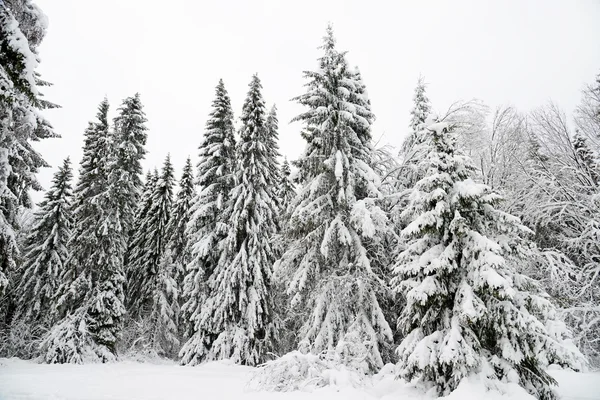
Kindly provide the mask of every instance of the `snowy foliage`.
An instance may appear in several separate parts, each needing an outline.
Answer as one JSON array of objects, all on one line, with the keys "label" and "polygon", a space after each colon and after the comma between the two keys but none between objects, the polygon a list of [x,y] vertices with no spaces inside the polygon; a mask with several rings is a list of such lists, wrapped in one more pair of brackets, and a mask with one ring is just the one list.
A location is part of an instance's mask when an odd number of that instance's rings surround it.
[{"label": "snowy foliage", "polygon": [[[147,198],[142,200],[148,201],[149,208],[146,212],[142,209],[140,213],[141,220],[135,222],[136,230],[133,237],[134,251],[130,256],[130,277],[128,284],[129,309],[134,316],[144,312],[148,304],[152,304],[152,299],[161,260],[168,244],[168,225],[170,220],[173,197],[174,173],[169,155],[167,156],[160,174],[154,183],[152,177],[147,184],[147,189],[152,191]],[[141,206],[145,206],[144,201]]]},{"label": "snowy foliage", "polygon": [[[40,79],[36,71],[39,61],[36,49],[45,34],[45,16],[29,1],[0,2],[0,82],[0,266],[0,296],[4,293],[9,284],[8,274],[15,269],[16,258],[19,251],[15,238],[15,231],[19,229],[17,218],[19,206],[30,207],[29,189],[42,190],[35,175],[39,168],[48,166],[41,156],[32,146],[32,142],[56,136],[47,120],[41,114],[40,110],[56,107],[42,98],[39,87],[48,84]],[[0,313],[4,313],[6,305],[3,300],[0,304]]]},{"label": "snowy foliage", "polygon": [[133,219],[132,199],[137,199],[140,168],[139,163],[144,154],[142,146],[145,141],[144,119],[138,95],[125,100],[119,116],[115,119],[116,129],[115,135],[110,134],[107,118],[108,104],[106,100],[100,104],[97,123],[91,123],[87,130],[78,183],[75,190],[74,231],[70,246],[74,253],[63,276],[55,307],[56,318],[62,319],[48,334],[44,340],[45,359],[49,362],[72,362],[77,363],[92,359],[104,362],[116,359],[116,347],[125,310],[123,303],[125,278],[123,264],[128,238],[128,227]]},{"label": "snowy foliage", "polygon": [[294,320],[289,321],[292,329],[300,323],[299,339],[307,342],[312,353],[330,352],[338,354],[344,363],[354,366],[358,360],[362,370],[375,370],[383,365],[381,348],[392,339],[392,333],[379,302],[386,293],[386,284],[382,279],[377,257],[370,249],[377,249],[382,236],[387,229],[387,217],[377,204],[380,193],[378,189],[379,179],[370,166],[373,160],[373,152],[370,143],[370,127],[373,117],[363,84],[357,71],[350,68],[343,53],[336,50],[332,30],[329,26],[322,47],[324,54],[319,60],[319,71],[305,72],[307,92],[295,99],[309,109],[294,119],[304,123],[305,128],[302,134],[307,142],[304,154],[295,163],[298,168],[298,181],[301,186],[296,197],[289,207],[290,217],[286,232],[288,243],[286,250],[276,265],[278,279],[286,283]]},{"label": "snowy foliage", "polygon": [[182,307],[182,318],[186,332],[191,333],[195,324],[195,320],[199,318],[201,305],[206,294],[206,281],[212,272],[218,259],[217,244],[226,234],[226,222],[223,217],[223,210],[234,182],[233,174],[235,159],[235,146],[233,116],[230,100],[222,80],[220,80],[217,87],[203,140],[200,145],[196,179],[198,192],[192,200],[191,216],[186,231],[189,243],[190,260],[184,280],[182,295],[184,303]]},{"label": "snowy foliage", "polygon": [[463,378],[482,372],[490,381],[503,380],[515,381],[540,399],[556,398],[551,386],[555,382],[543,369],[551,362],[572,365],[579,359],[563,342],[562,338],[548,331],[547,326],[557,317],[554,307],[539,291],[536,282],[517,271],[517,265],[529,259],[531,245],[527,238],[530,232],[518,219],[497,209],[500,197],[487,186],[473,182],[474,168],[469,158],[462,155],[456,148],[456,138],[447,123],[429,122],[427,128],[432,140],[424,142],[428,156],[420,162],[427,167],[427,173],[415,186],[410,196],[410,203],[401,216],[408,222],[402,233],[403,244],[395,266],[393,284],[397,292],[405,295],[407,303],[400,316],[398,326],[404,337],[397,350],[400,360],[400,376],[408,380],[416,378],[421,382],[434,385],[440,394],[445,395],[456,389]]},{"label": "snowy foliage", "polygon": [[59,281],[64,273],[68,256],[67,243],[70,237],[72,220],[71,213],[71,201],[72,191],[71,186],[72,172],[68,157],[54,176],[51,187],[46,194],[35,213],[35,221],[26,240],[26,246],[24,250],[24,270],[17,288],[16,300],[17,310],[13,318],[17,321],[26,321],[34,325],[41,324],[46,327],[50,323],[51,309],[58,289]]},{"label": "snowy foliage", "polygon": [[192,365],[204,360],[230,359],[237,364],[256,365],[263,362],[275,339],[270,292],[272,269],[274,257],[269,238],[276,232],[277,205],[274,198],[274,190],[268,186],[272,171],[270,161],[271,157],[265,132],[265,113],[260,81],[255,74],[250,83],[241,118],[240,138],[236,148],[237,162],[235,173],[235,185],[231,191],[223,213],[228,224],[227,236],[217,244],[220,252],[217,264],[208,279],[208,293],[200,313],[195,319],[194,333],[181,351],[182,363]]},{"label": "snowy foliage", "polygon": [[132,226],[135,211],[143,185],[141,179],[142,170],[141,163],[146,153],[145,146],[147,138],[147,129],[145,125],[146,119],[139,93],[126,99],[118,110],[118,115],[114,120],[114,144],[116,155],[115,171],[119,171],[122,189],[127,194],[119,206],[119,210],[123,226],[123,232],[128,235]]},{"label": "snowy foliage", "polygon": [[252,390],[278,392],[301,391],[310,391],[317,388],[333,385],[359,387],[363,387],[365,383],[365,376],[355,370],[347,368],[337,360],[329,358],[325,355],[304,354],[299,351],[293,351],[277,359],[270,361],[260,366],[253,374],[247,386]]},{"label": "snowy foliage", "polygon": [[186,233],[186,228],[191,216],[190,212],[195,193],[194,181],[191,160],[188,156],[179,182],[179,186],[173,206],[172,213],[167,230],[167,234],[169,242],[168,247],[170,249],[172,260],[175,264],[175,279],[180,287],[185,273],[185,269],[190,260],[188,237]]}]

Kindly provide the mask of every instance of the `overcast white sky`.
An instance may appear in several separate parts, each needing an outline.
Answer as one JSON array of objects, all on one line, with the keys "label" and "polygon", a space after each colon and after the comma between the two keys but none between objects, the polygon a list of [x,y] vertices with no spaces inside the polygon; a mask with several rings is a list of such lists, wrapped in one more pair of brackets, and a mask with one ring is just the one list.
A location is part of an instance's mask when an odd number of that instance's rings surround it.
[{"label": "overcast white sky", "polygon": [[[600,0],[421,1],[312,0],[292,1],[80,0],[36,0],[50,20],[48,33],[40,48],[42,77],[55,85],[45,90],[47,98],[63,107],[47,114],[62,139],[46,140],[37,147],[55,168],[69,154],[77,170],[86,126],[95,116],[98,103],[107,95],[113,112],[124,98],[140,91],[149,127],[145,169],[159,165],[170,151],[178,174],[188,154],[194,162],[218,79],[223,78],[232,100],[235,116],[239,116],[251,75],[257,71],[263,83],[266,105],[277,104],[279,111],[281,152],[293,160],[304,148],[297,123],[288,124],[301,108],[288,100],[303,92],[302,70],[316,69],[320,43],[328,21],[333,23],[340,49],[348,50],[349,61],[360,68],[377,118],[373,133],[375,138],[385,135],[381,142],[398,145],[407,129],[414,86],[420,73],[427,79],[429,96],[435,109],[442,110],[457,99],[479,98],[492,107],[508,102],[526,112],[552,99],[569,111],[576,107],[583,84],[591,83],[600,69]],[[42,171],[41,183],[48,188],[54,168]]]}]

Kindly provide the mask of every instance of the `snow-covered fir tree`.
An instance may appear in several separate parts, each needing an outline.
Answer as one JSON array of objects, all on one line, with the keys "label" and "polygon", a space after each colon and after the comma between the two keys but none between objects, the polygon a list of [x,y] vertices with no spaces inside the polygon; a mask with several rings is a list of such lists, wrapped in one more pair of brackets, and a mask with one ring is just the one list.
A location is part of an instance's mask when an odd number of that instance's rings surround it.
[{"label": "snow-covered fir tree", "polygon": [[78,180],[74,190],[73,199],[73,223],[72,234],[69,240],[68,247],[70,251],[68,264],[61,277],[58,293],[59,300],[56,305],[54,312],[57,319],[61,319],[81,304],[87,290],[91,285],[91,275],[93,268],[89,263],[91,255],[98,248],[98,241],[96,231],[102,217],[102,210],[94,199],[108,188],[109,158],[112,152],[111,148],[112,144],[109,128],[108,118],[109,104],[106,98],[99,104],[96,121],[90,122],[84,134],[84,143],[83,154],[80,164]]},{"label": "snow-covered fir tree", "polygon": [[266,146],[268,154],[268,161],[271,171],[271,177],[267,183],[270,188],[277,190],[276,186],[280,179],[280,167],[278,159],[280,157],[279,148],[278,120],[277,115],[277,107],[273,105],[268,114],[265,123],[265,135],[264,145]]},{"label": "snow-covered fir tree", "polygon": [[148,214],[152,205],[153,196],[158,178],[158,172],[155,168],[154,171],[149,170],[146,175],[142,192],[133,223],[133,229],[130,237],[124,262],[127,279],[127,294],[126,296],[128,309],[131,309],[131,302],[139,297],[139,288],[138,284],[142,282],[144,278],[139,274],[143,274],[143,269],[141,266],[144,260],[144,256],[146,251],[147,235]]},{"label": "snow-covered fir tree", "polygon": [[398,326],[404,337],[397,350],[399,358],[399,375],[409,381],[415,379],[427,386],[434,386],[440,395],[448,395],[466,377],[478,374],[491,386],[507,381],[518,383],[539,399],[554,399],[555,395],[551,387],[555,380],[544,370],[549,363],[572,364],[576,358],[547,327],[555,317],[554,306],[538,291],[536,282],[517,272],[517,265],[528,262],[532,246],[526,237],[530,232],[517,218],[498,209],[500,197],[484,184],[475,183],[471,178],[475,170],[469,158],[461,154],[456,148],[456,138],[447,124],[430,122],[422,133],[431,139],[421,143],[427,156],[418,162],[426,172],[411,192],[410,202],[402,215],[408,225],[402,230],[402,243],[394,271],[393,285],[396,291],[404,295],[407,303],[400,316]]},{"label": "snow-covered fir tree", "polygon": [[167,230],[170,218],[173,197],[174,171],[168,155],[155,184],[151,178],[148,185],[152,192],[149,201],[149,208],[138,227],[139,231],[134,233],[135,238],[141,237],[136,258],[132,260],[128,294],[130,307],[130,311],[133,315],[146,314],[152,305],[152,299],[156,284],[156,278],[161,260],[167,246]]},{"label": "snow-covered fir tree", "polygon": [[169,242],[168,247],[170,251],[171,260],[175,266],[175,278],[179,288],[181,287],[186,267],[190,260],[188,237],[186,232],[186,228],[191,216],[191,208],[195,193],[194,179],[191,159],[188,157],[184,166],[182,174],[179,183],[179,188],[176,195],[167,232]]},{"label": "snow-covered fir tree", "polygon": [[591,188],[598,188],[600,185],[600,156],[596,155],[590,146],[589,141],[582,133],[577,131],[573,138],[573,148],[575,152],[576,160],[580,167],[586,174],[589,181],[587,186]]},{"label": "snow-covered fir tree", "polygon": [[200,315],[200,310],[205,294],[206,281],[212,272],[219,256],[217,243],[225,237],[227,225],[223,215],[224,207],[234,183],[235,145],[233,115],[230,98],[221,79],[216,88],[211,112],[205,128],[204,137],[199,148],[199,161],[197,167],[196,183],[198,191],[193,200],[190,221],[186,229],[189,242],[190,259],[183,285],[182,322],[189,334]]},{"label": "snow-covered fir tree", "polygon": [[403,142],[401,147],[400,154],[402,164],[402,168],[400,169],[401,183],[405,188],[412,188],[417,181],[421,178],[416,170],[416,165],[420,159],[425,156],[416,152],[422,148],[418,146],[426,137],[422,137],[422,131],[421,127],[431,113],[431,107],[429,101],[426,95],[426,85],[422,76],[420,76],[414,92],[413,101],[413,107],[410,113],[411,117],[408,135]]},{"label": "snow-covered fir tree", "polygon": [[150,330],[147,337],[148,345],[148,350],[155,355],[165,357],[176,357],[179,349],[178,323],[179,313],[179,307],[178,298],[179,292],[176,280],[177,268],[173,260],[174,259],[170,249],[166,249],[162,254],[154,279],[154,286],[152,294],[152,307],[148,317]]},{"label": "snow-covered fir tree", "polygon": [[388,226],[386,215],[377,204],[380,193],[378,187],[379,179],[370,166],[373,156],[370,140],[370,125],[374,118],[359,72],[349,67],[344,53],[336,49],[332,28],[328,27],[322,47],[324,54],[319,60],[319,70],[305,73],[307,92],[295,99],[308,109],[294,119],[304,123],[303,136],[307,142],[303,155],[294,163],[298,168],[299,191],[289,208],[291,213],[286,232],[288,244],[285,252],[276,265],[277,276],[287,282],[287,292],[291,299],[292,310],[301,327],[298,333],[302,347],[316,353],[326,352],[350,366],[365,371],[374,371],[383,366],[382,347],[392,340],[392,332],[379,303],[386,290],[386,283],[379,274],[378,257],[370,250],[376,248]]},{"label": "snow-covered fir tree", "polygon": [[291,172],[290,165],[286,157],[282,163],[281,168],[279,175],[279,183],[277,188],[280,205],[283,214],[287,213],[288,206],[290,205],[296,194],[295,185],[291,177]]},{"label": "snow-covered fir tree", "polygon": [[128,195],[120,206],[120,213],[124,231],[128,234],[131,230],[136,210],[143,187],[141,162],[146,154],[145,146],[147,138],[147,129],[145,125],[146,119],[139,93],[133,96],[126,98],[118,110],[118,115],[114,120],[114,139],[117,165],[115,167],[123,172],[121,177],[125,180],[121,185]]},{"label": "snow-covered fir tree", "polygon": [[195,320],[194,332],[181,351],[182,363],[191,365],[207,360],[231,359],[235,364],[256,365],[263,362],[275,339],[270,288],[274,257],[270,242],[271,237],[276,231],[277,206],[271,188],[267,186],[271,172],[270,150],[266,143],[265,108],[261,92],[262,87],[259,78],[254,75],[243,107],[239,142],[236,149],[237,163],[235,174],[236,185],[231,191],[223,213],[228,226],[225,239],[218,242],[219,258],[208,280],[208,294],[199,314]]},{"label": "snow-covered fir tree", "polygon": [[25,242],[23,271],[16,293],[16,301],[17,309],[14,320],[29,323],[31,327],[41,325],[47,328],[51,322],[51,307],[57,293],[59,281],[63,274],[68,257],[67,243],[70,237],[72,220],[71,213],[71,205],[72,189],[71,185],[72,173],[69,157],[67,158],[53,177],[51,188],[46,192],[44,200],[40,203],[34,215],[34,223]]},{"label": "snow-covered fir tree", "polygon": [[0,81],[0,278],[0,318],[4,320],[4,315],[8,306],[2,296],[9,284],[9,276],[14,273],[18,246],[15,239],[16,232],[19,228],[17,214],[20,206],[30,207],[29,189],[42,190],[34,174],[41,168],[47,165],[41,156],[32,146],[33,141],[56,136],[47,120],[42,116],[41,109],[56,107],[44,99],[39,89],[49,84],[40,79],[36,70],[39,64],[37,48],[45,34],[47,19],[36,5],[28,0],[15,0],[8,2],[0,2]]}]

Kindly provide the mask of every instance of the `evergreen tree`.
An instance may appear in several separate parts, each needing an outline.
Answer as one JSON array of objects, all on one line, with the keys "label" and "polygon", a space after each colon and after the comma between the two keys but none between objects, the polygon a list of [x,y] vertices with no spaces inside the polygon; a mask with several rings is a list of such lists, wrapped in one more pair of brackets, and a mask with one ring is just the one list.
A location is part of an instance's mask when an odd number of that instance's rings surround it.
[{"label": "evergreen tree", "polygon": [[143,187],[141,177],[142,171],[141,162],[146,153],[145,146],[147,138],[145,123],[147,120],[144,113],[139,93],[126,99],[118,110],[119,114],[114,120],[114,137],[117,165],[114,167],[122,172],[121,176],[124,181],[121,185],[128,195],[120,206],[120,213],[123,224],[123,231],[128,235],[132,227],[134,216]]},{"label": "evergreen tree", "polygon": [[264,142],[267,149],[269,167],[271,171],[271,177],[267,184],[270,188],[276,188],[277,182],[280,182],[280,168],[278,160],[278,157],[280,157],[278,139],[279,136],[278,131],[278,126],[277,109],[275,105],[273,105],[265,121],[265,132],[266,136]]},{"label": "evergreen tree", "polygon": [[48,328],[50,321],[51,302],[54,300],[58,287],[59,280],[63,273],[68,256],[67,242],[70,236],[72,220],[71,213],[71,202],[72,192],[71,185],[72,173],[69,157],[54,175],[52,186],[34,214],[35,222],[26,240],[23,272],[17,293],[17,311],[14,320],[29,323],[33,326],[40,324]]},{"label": "evergreen tree", "polygon": [[285,158],[280,171],[280,180],[278,186],[278,195],[281,207],[282,213],[285,214],[289,205],[292,201],[296,195],[295,186],[290,176],[291,172],[290,166],[287,158]]},{"label": "evergreen tree", "polygon": [[143,281],[143,270],[142,265],[146,249],[148,228],[148,215],[152,206],[153,195],[159,178],[156,168],[154,172],[148,171],[146,175],[144,186],[133,224],[133,232],[130,238],[124,263],[127,276],[127,308],[131,311],[132,301],[138,298],[140,289],[137,285]]},{"label": "evergreen tree", "polygon": [[199,317],[205,291],[206,280],[212,272],[219,256],[216,245],[225,237],[227,224],[223,217],[223,210],[234,182],[235,146],[233,116],[230,99],[221,79],[216,88],[215,98],[212,104],[213,108],[206,124],[204,138],[200,145],[196,181],[199,191],[193,199],[190,221],[187,228],[187,235],[189,239],[190,258],[183,286],[182,320],[190,334],[193,329],[195,321]]},{"label": "evergreen tree", "polygon": [[423,77],[419,77],[418,83],[415,89],[413,98],[414,106],[410,113],[411,117],[408,135],[402,145],[400,153],[404,166],[401,170],[403,188],[412,188],[419,179],[418,172],[415,170],[418,160],[424,156],[415,152],[421,148],[418,145],[427,137],[421,137],[422,130],[421,125],[424,124],[431,111],[429,100],[426,95],[426,86]]},{"label": "evergreen tree", "polygon": [[175,268],[175,278],[179,288],[180,287],[185,273],[185,269],[190,260],[188,237],[187,238],[186,228],[191,216],[190,212],[195,193],[194,181],[191,160],[188,156],[179,183],[179,189],[176,196],[171,217],[167,231],[169,242],[168,246]]},{"label": "evergreen tree", "polygon": [[573,148],[575,152],[576,162],[582,171],[585,171],[585,174],[589,180],[588,186],[596,187],[596,190],[600,182],[600,160],[599,156],[595,155],[588,142],[585,136],[578,131],[574,134],[573,143]]},{"label": "evergreen tree", "polygon": [[154,289],[152,293],[152,307],[148,318],[150,330],[148,338],[149,349],[153,355],[165,357],[175,357],[179,348],[178,327],[179,308],[178,297],[178,287],[175,279],[176,273],[176,266],[173,262],[173,256],[170,249],[166,249],[162,255],[154,281]]},{"label": "evergreen tree", "polygon": [[274,257],[269,240],[276,230],[277,207],[271,188],[266,185],[272,172],[270,161],[270,149],[266,143],[264,102],[262,98],[260,80],[254,74],[243,108],[241,119],[240,141],[237,146],[236,186],[232,189],[224,211],[228,225],[227,237],[218,243],[220,256],[216,265],[208,280],[208,295],[200,313],[195,320],[194,333],[181,350],[182,363],[192,365],[205,360],[230,359],[239,364],[254,365],[264,362],[267,351],[272,347],[274,339],[274,327],[272,321],[272,303],[269,291]]},{"label": "evergreen tree", "polygon": [[90,264],[91,255],[95,252],[98,247],[97,228],[101,222],[103,211],[98,203],[92,200],[108,189],[109,158],[112,152],[112,143],[109,128],[108,117],[109,105],[106,98],[99,104],[96,122],[90,122],[84,134],[84,143],[83,154],[80,164],[78,180],[74,190],[73,199],[73,231],[68,244],[70,251],[69,260],[60,280],[60,284],[54,319],[61,319],[81,304],[86,293],[91,286],[92,273],[94,266]]},{"label": "evergreen tree", "polygon": [[151,304],[155,288],[159,265],[167,245],[167,228],[169,223],[172,204],[174,177],[174,171],[168,155],[159,176],[155,184],[150,203],[150,207],[144,221],[141,224],[140,228],[143,239],[140,256],[136,261],[132,275],[136,278],[131,283],[130,301],[132,305],[131,310],[134,315],[143,314]]},{"label": "evergreen tree", "polygon": [[377,204],[379,179],[370,166],[373,160],[373,152],[370,143],[370,127],[373,117],[363,84],[357,71],[349,68],[344,53],[336,49],[332,28],[328,27],[322,47],[324,54],[319,60],[319,70],[306,73],[308,92],[294,99],[309,109],[293,119],[304,123],[303,137],[308,142],[304,153],[296,163],[301,188],[289,208],[291,214],[286,233],[289,245],[275,267],[279,277],[287,282],[287,292],[301,328],[299,335],[302,344],[315,353],[326,351],[339,358],[342,362],[365,371],[379,369],[383,364],[382,349],[393,337],[379,302],[386,291],[386,284],[380,277],[379,260],[383,253],[373,254],[387,228],[387,218]]},{"label": "evergreen tree", "polygon": [[517,272],[517,265],[528,262],[531,246],[526,237],[530,232],[518,219],[497,209],[500,197],[485,185],[473,182],[470,177],[475,170],[470,160],[457,151],[455,136],[444,123],[433,123],[420,133],[430,138],[420,145],[426,157],[418,162],[426,172],[411,192],[409,205],[401,215],[407,224],[402,233],[401,251],[397,259],[393,284],[397,292],[405,294],[407,303],[400,316],[398,326],[405,336],[397,350],[400,360],[400,376],[410,382],[413,378],[436,387],[440,395],[446,395],[456,388],[463,378],[479,373],[491,385],[504,381],[515,381],[541,400],[556,398],[550,387],[555,381],[544,369],[548,363],[570,364],[574,357],[546,328],[545,323],[553,323],[554,310],[550,302],[538,293],[535,282]]},{"label": "evergreen tree", "polygon": [[[9,2],[0,2],[0,210],[0,297],[4,293],[9,283],[8,275],[14,270],[18,248],[15,238],[16,232],[19,228],[17,214],[20,206],[31,207],[28,189],[42,190],[35,176],[39,168],[47,165],[40,155],[33,148],[31,142],[50,137],[57,137],[49,123],[42,115],[41,109],[57,107],[44,99],[38,88],[49,85],[40,79],[36,69],[39,63],[37,48],[45,33],[45,17],[37,7],[28,0],[16,0]],[[4,314],[8,305],[3,300],[0,304],[0,312]]]}]

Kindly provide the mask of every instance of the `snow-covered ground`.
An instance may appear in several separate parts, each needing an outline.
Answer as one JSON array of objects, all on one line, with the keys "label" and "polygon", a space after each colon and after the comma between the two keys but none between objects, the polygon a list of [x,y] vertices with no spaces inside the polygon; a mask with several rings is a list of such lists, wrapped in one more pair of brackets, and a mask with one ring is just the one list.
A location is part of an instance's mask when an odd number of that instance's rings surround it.
[{"label": "snow-covered ground", "polygon": [[[214,362],[195,367],[184,367],[171,364],[156,365],[147,363],[123,362],[112,364],[72,365],[45,365],[14,359],[0,359],[0,400],[92,400],[130,400],[245,399],[367,400],[372,399],[393,400],[421,400],[428,397],[409,385],[395,380],[388,374],[377,375],[371,384],[364,388],[358,389],[346,386],[330,386],[309,392],[271,393],[250,391],[246,384],[253,369],[224,362]],[[564,400],[600,400],[600,373],[578,373],[552,369],[551,373],[560,383],[559,391]],[[447,400],[517,400],[533,399],[516,386],[509,387],[505,395],[486,391],[477,381],[463,383]]]}]

